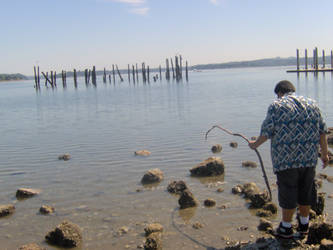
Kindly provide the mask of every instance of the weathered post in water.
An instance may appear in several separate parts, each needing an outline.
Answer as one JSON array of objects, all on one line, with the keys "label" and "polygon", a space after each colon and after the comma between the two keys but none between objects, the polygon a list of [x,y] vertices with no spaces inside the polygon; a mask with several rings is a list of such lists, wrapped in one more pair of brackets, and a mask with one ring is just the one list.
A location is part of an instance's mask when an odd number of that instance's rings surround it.
[{"label": "weathered post in water", "polygon": [[96,70],[95,66],[93,66],[92,73],[92,83],[95,87],[96,85]]},{"label": "weathered post in water", "polygon": [[50,78],[51,78],[50,81],[51,79],[51,83],[52,89],[54,87],[53,80],[53,71],[51,71]]},{"label": "weathered post in water", "polygon": [[132,74],[133,82],[135,85],[135,68],[133,64],[132,65]]},{"label": "weathered post in water", "polygon": [[90,82],[90,78],[92,74],[91,75],[91,70],[89,68],[88,72],[88,76],[87,81],[88,79],[88,85]]},{"label": "weathered post in water", "polygon": [[37,78],[38,86],[40,89],[40,74],[39,65],[37,68]]},{"label": "weathered post in water", "polygon": [[296,49],[297,65],[297,70],[301,69],[299,67],[299,49]]},{"label": "weathered post in water", "polygon": [[56,81],[56,70],[54,73],[54,85],[57,86]]},{"label": "weathered post in water", "polygon": [[169,61],[170,60],[166,59],[166,80],[168,80],[169,82],[170,78],[170,74],[169,65]]},{"label": "weathered post in water", "polygon": [[159,71],[160,77],[160,81],[162,81],[162,74],[161,65],[159,65]]},{"label": "weathered post in water", "polygon": [[88,76],[88,71],[86,68],[84,72],[85,79],[85,83],[87,86],[88,82],[88,78],[87,80]]},{"label": "weathered post in water", "polygon": [[172,58],[170,58],[171,65],[173,78],[174,80],[176,78],[175,75],[174,67]]},{"label": "weathered post in water", "polygon": [[325,68],[325,52],[326,51],[322,50],[322,61],[323,65],[322,68]]},{"label": "weathered post in water", "polygon": [[333,69],[333,53],[331,49],[331,69]]},{"label": "weathered post in water", "polygon": [[106,70],[104,66],[103,79],[103,83],[106,83]]},{"label": "weathered post in water", "polygon": [[76,69],[74,69],[73,71],[74,85],[76,89],[77,87],[77,76]]},{"label": "weathered post in water", "polygon": [[138,71],[138,66],[136,62],[136,76],[137,82],[139,82]]},{"label": "weathered post in water", "polygon": [[179,56],[180,60],[180,67],[179,69],[180,73],[179,71],[181,80],[182,78],[182,56],[181,55]]},{"label": "weathered post in water", "polygon": [[130,65],[128,63],[128,80],[130,84]]},{"label": "weathered post in water", "polygon": [[37,79],[36,66],[34,66],[34,73],[35,85],[37,88],[38,84]]},{"label": "weathered post in water", "polygon": [[109,82],[111,85],[111,74],[109,74]]},{"label": "weathered post in water", "polygon": [[188,62],[186,60],[186,80],[188,83]]},{"label": "weathered post in water", "polygon": [[121,81],[122,83],[123,81],[123,79],[116,63],[116,69]]},{"label": "weathered post in water", "polygon": [[146,83],[146,76],[145,63],[142,63],[142,74],[143,82]]},{"label": "weathered post in water", "polygon": [[307,49],[305,49],[305,68],[307,71],[308,67],[308,60]]},{"label": "weathered post in water", "polygon": [[149,66],[147,66],[147,73],[148,83],[150,83],[150,73]]},{"label": "weathered post in water", "polygon": [[315,67],[317,71],[319,67],[318,64],[319,64],[318,59],[318,49],[316,46],[315,50],[315,54],[316,62]]},{"label": "weathered post in water", "polygon": [[115,73],[114,64],[112,64],[112,69],[113,81],[115,85]]}]

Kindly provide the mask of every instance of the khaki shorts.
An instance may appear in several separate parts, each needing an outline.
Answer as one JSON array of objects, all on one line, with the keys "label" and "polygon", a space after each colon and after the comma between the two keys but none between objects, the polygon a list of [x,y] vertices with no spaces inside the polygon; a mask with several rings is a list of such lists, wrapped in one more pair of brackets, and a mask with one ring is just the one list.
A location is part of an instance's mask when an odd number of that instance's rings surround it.
[{"label": "khaki shorts", "polygon": [[314,181],[315,173],[315,167],[306,167],[304,168],[297,168],[280,171],[276,173],[277,178],[278,192],[278,198],[280,207],[286,209],[293,209],[297,207],[297,205],[311,205],[315,203],[316,199],[316,189]]}]

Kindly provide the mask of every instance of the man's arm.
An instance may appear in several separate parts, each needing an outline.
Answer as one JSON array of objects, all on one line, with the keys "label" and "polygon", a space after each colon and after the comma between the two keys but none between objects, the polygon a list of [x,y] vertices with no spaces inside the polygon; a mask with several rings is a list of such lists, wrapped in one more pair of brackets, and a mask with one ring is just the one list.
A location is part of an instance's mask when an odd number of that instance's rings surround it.
[{"label": "man's arm", "polygon": [[255,149],[257,148],[262,144],[267,141],[268,138],[266,136],[262,136],[262,135],[258,137],[256,141],[249,141],[249,147],[254,150]]},{"label": "man's arm", "polygon": [[323,168],[325,168],[328,164],[329,160],[328,153],[328,145],[326,135],[325,133],[324,133],[320,135],[320,143],[321,155],[321,159],[323,164]]}]

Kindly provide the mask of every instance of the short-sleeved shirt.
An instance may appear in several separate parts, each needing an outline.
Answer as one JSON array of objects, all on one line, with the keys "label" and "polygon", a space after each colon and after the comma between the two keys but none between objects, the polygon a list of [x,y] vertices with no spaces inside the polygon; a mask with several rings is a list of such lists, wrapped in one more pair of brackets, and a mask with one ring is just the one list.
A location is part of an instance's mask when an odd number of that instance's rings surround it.
[{"label": "short-sleeved shirt", "polygon": [[317,165],[319,144],[320,140],[320,134],[327,133],[327,128],[322,116],[319,108],[314,100],[300,96],[297,96],[289,93],[278,99],[269,106],[266,117],[262,124],[260,135],[265,136],[271,140],[271,155],[274,173],[292,168],[310,167],[314,167]]}]

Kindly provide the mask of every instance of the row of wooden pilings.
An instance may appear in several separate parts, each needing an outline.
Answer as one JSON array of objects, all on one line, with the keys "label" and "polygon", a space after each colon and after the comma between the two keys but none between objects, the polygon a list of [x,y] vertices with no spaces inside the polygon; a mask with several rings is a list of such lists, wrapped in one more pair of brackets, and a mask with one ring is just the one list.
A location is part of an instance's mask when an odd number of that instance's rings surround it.
[{"label": "row of wooden pilings", "polygon": [[[165,75],[165,79],[170,82],[171,78],[171,72],[172,70],[172,79],[178,81],[176,82],[182,81],[183,77],[182,60],[182,56],[175,56],[175,66],[174,66],[172,58],[170,58],[171,66],[171,71],[170,72],[169,58],[166,59]],[[125,81],[117,65],[112,64],[112,70],[108,71],[104,67],[103,74],[103,83],[107,83],[108,79],[110,84],[113,80],[114,85],[116,82],[116,75],[118,75],[120,82]],[[127,75],[128,73],[128,82],[139,83],[139,73],[138,64],[132,65],[128,64]],[[84,77],[86,85],[90,84],[90,79],[93,86],[97,86],[96,68],[93,66],[92,70],[88,69],[84,69]],[[49,75],[48,71],[47,73],[41,72],[45,80],[45,86],[48,86],[48,84],[53,88],[57,86],[57,75],[56,71],[51,71]],[[141,72],[142,78],[143,83],[150,83],[150,77],[151,71],[149,66],[142,62],[141,68]],[[40,71],[39,66],[34,66],[34,71],[35,87],[40,90]],[[153,74],[152,78],[155,83],[158,79],[162,81],[162,69],[161,64],[158,69],[154,69],[153,72],[159,72],[159,74]],[[74,68],[73,73],[74,87],[77,89],[78,83],[77,79],[78,75],[82,75],[81,71],[77,72]],[[67,86],[67,74],[66,70],[61,72],[62,84],[65,89]],[[185,76],[187,82],[188,80],[188,63],[186,60],[185,71]]]},{"label": "row of wooden pilings", "polygon": [[[319,66],[318,54],[318,50],[317,46],[314,50],[313,48],[313,60],[311,69],[318,70],[320,69]],[[304,58],[305,60],[304,64],[305,66],[305,70],[308,70],[308,51],[309,50],[305,49],[305,54]],[[299,49],[296,50],[297,64],[297,70],[300,70],[300,62]],[[326,68],[325,57],[325,50],[322,50],[322,69],[324,69]],[[331,57],[330,55],[331,61],[331,68],[329,69],[333,69],[333,53],[331,49]]]}]

